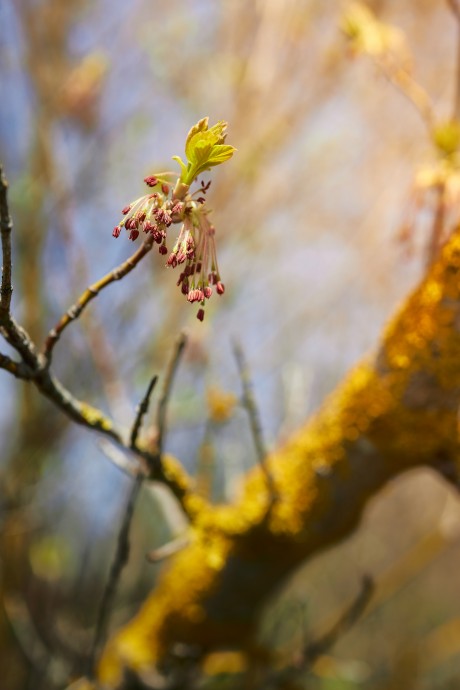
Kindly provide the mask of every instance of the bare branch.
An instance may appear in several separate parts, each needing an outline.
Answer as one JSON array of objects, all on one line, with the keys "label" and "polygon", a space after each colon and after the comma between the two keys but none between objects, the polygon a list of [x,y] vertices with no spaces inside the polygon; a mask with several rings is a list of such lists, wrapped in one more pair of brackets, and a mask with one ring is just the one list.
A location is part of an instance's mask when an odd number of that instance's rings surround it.
[{"label": "bare branch", "polygon": [[242,348],[240,344],[235,342],[233,346],[234,353],[238,368],[243,390],[242,402],[248,414],[249,419],[259,464],[262,471],[265,476],[272,503],[276,496],[276,491],[273,479],[269,469],[265,461],[267,454],[257,407],[253,396],[249,372]]},{"label": "bare branch", "polygon": [[178,339],[167,369],[163,385],[161,396],[158,404],[157,417],[157,426],[158,432],[157,449],[158,455],[161,459],[163,448],[163,442],[166,431],[166,417],[167,407],[175,375],[184,349],[187,341],[187,337],[185,333],[181,333]]},{"label": "bare branch", "polygon": [[0,292],[0,313],[3,317],[9,314],[10,310],[11,298],[13,290],[12,281],[11,236],[13,225],[9,210],[7,195],[8,183],[4,174],[2,165],[0,163],[0,225],[2,252],[3,259],[1,285]]},{"label": "bare branch", "polygon": [[145,414],[147,414],[151,396],[158,380],[158,376],[154,375],[151,380],[144,396],[137,408],[136,415],[133,425],[130,437],[130,447],[134,449],[136,447],[138,435],[140,431]]},{"label": "bare branch", "polygon": [[49,365],[51,361],[53,350],[62,333],[68,325],[79,317],[90,301],[91,301],[106,287],[116,281],[120,280],[133,270],[147,253],[151,250],[154,243],[153,237],[149,236],[134,253],[124,262],[87,288],[78,299],[63,315],[54,327],[48,334],[43,347],[43,353]]},{"label": "bare branch", "polygon": [[0,353],[0,369],[4,369],[17,378],[22,379],[29,379],[33,376],[33,372],[31,372],[27,366],[20,362],[16,362],[6,355]]},{"label": "bare branch", "polygon": [[95,673],[95,669],[100,651],[105,641],[116,592],[120,579],[122,571],[129,559],[130,543],[130,529],[136,503],[143,481],[145,477],[139,473],[135,479],[132,485],[118,536],[117,546],[107,582],[104,591],[100,607],[92,646],[88,664],[88,673],[89,677],[93,678]]},{"label": "bare branch", "polygon": [[0,289],[0,332],[10,345],[17,350],[26,364],[34,370],[38,365],[38,357],[33,344],[29,336],[13,319],[10,312],[12,291],[12,265],[11,236],[13,225],[9,210],[7,194],[8,183],[4,174],[2,165],[0,163],[0,228],[2,252],[2,275]]}]

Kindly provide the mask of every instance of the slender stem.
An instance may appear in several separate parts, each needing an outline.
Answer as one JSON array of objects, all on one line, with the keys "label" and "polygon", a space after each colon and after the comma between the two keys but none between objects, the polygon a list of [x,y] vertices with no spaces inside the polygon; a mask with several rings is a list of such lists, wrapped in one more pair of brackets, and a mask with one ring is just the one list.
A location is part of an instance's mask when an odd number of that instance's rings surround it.
[{"label": "slender stem", "polygon": [[186,333],[182,333],[178,339],[168,366],[160,399],[158,404],[157,417],[158,438],[157,443],[157,451],[160,459],[163,451],[163,443],[166,431],[166,419],[167,407],[175,375],[183,352],[187,341]]},{"label": "slender stem", "polygon": [[189,538],[187,535],[183,535],[149,552],[146,557],[150,563],[158,563],[171,557],[186,547],[189,542]]},{"label": "slender stem", "polygon": [[436,197],[435,208],[431,232],[427,249],[426,262],[426,267],[428,268],[436,258],[440,249],[443,236],[445,221],[445,182],[440,182],[435,189]]},{"label": "slender stem", "polygon": [[460,120],[460,3],[456,0],[446,0],[457,22],[457,77],[455,91],[452,119],[455,120]]},{"label": "slender stem", "polygon": [[134,420],[130,437],[130,448],[136,448],[138,435],[141,429],[143,419],[148,410],[151,396],[158,380],[158,376],[154,375],[150,381],[146,392],[143,398],[137,407],[135,420]]},{"label": "slender stem", "polygon": [[0,333],[5,339],[20,355],[26,365],[32,369],[37,369],[39,365],[39,359],[34,344],[26,331],[17,324],[10,312],[12,291],[12,261],[11,238],[13,225],[9,209],[7,193],[8,183],[3,171],[2,165],[0,163],[0,227],[2,254],[2,273],[0,289]]},{"label": "slender stem", "polygon": [[17,378],[22,379],[26,379],[30,378],[30,372],[28,368],[24,364],[20,362],[16,362],[6,355],[0,352],[0,369],[4,369]]},{"label": "slender stem", "polygon": [[305,668],[312,665],[315,660],[334,646],[339,639],[353,626],[362,615],[370,600],[374,593],[375,587],[372,579],[365,575],[362,580],[361,589],[354,601],[347,608],[342,614],[339,619],[331,629],[318,639],[308,644],[303,651],[301,666]]},{"label": "slender stem", "polygon": [[104,591],[99,610],[96,627],[88,664],[88,675],[94,679],[96,665],[100,651],[106,638],[114,601],[122,571],[128,562],[130,549],[130,530],[135,508],[144,477],[138,473],[132,485],[118,536],[117,546]]},{"label": "slender stem", "polygon": [[252,389],[249,372],[242,348],[239,343],[234,343],[233,349],[238,368],[243,390],[242,402],[248,414],[251,429],[258,460],[261,469],[265,477],[272,501],[276,496],[276,490],[272,476],[265,460],[267,456],[267,450],[264,442],[262,429],[258,411],[252,391]]},{"label": "slender stem", "polygon": [[9,210],[7,195],[8,183],[4,175],[2,166],[0,163],[0,225],[2,252],[3,260],[0,293],[0,314],[4,317],[9,315],[10,310],[11,298],[13,290],[12,283],[12,267],[11,244],[11,236],[13,225]]},{"label": "slender stem", "polygon": [[53,350],[62,333],[70,323],[78,318],[89,303],[106,287],[116,281],[120,280],[134,269],[145,255],[152,249],[154,242],[153,238],[149,236],[134,253],[124,262],[87,288],[78,299],[62,316],[53,328],[48,334],[43,347],[43,353],[49,365],[51,359]]}]

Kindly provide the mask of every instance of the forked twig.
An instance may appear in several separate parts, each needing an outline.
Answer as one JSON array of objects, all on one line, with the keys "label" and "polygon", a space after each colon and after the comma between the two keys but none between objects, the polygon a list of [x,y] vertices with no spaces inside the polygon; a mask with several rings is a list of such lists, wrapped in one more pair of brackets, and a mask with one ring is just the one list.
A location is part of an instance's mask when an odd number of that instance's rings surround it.
[{"label": "forked twig", "polygon": [[[120,279],[132,270],[151,248],[149,239],[126,261],[88,289],[75,304],[62,318],[55,329],[48,336],[45,346],[47,357],[43,354],[39,354],[34,343],[28,334],[13,318],[10,312],[11,258],[11,233],[12,225],[8,206],[7,191],[7,182],[0,165],[0,221],[1,245],[3,256],[2,294],[0,298],[0,334],[18,352],[22,361],[17,363],[5,354],[0,354],[0,367],[17,377],[32,382],[39,392],[50,400],[73,421],[112,440],[121,448],[134,453],[144,466],[149,479],[160,482],[169,488],[180,504],[186,515],[190,516],[184,501],[190,490],[185,471],[181,475],[180,482],[176,477],[164,472],[157,451],[152,451],[138,442],[133,449],[125,439],[125,430],[120,428],[98,408],[76,398],[53,374],[50,367],[50,359],[53,348],[66,326],[79,315],[88,303],[102,289],[114,281]],[[167,389],[166,398],[169,394]]]}]

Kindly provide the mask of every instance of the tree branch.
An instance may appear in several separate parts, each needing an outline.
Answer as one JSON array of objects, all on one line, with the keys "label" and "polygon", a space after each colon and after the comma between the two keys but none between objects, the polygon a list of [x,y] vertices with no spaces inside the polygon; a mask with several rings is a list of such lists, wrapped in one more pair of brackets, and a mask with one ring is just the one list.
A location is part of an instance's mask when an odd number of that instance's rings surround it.
[{"label": "tree branch", "polygon": [[0,228],[3,260],[0,293],[0,316],[4,318],[9,314],[10,310],[11,298],[13,290],[12,281],[11,235],[13,227],[11,216],[9,210],[7,195],[8,183],[4,174],[2,166],[0,162]]},{"label": "tree branch", "polygon": [[233,347],[243,389],[242,403],[247,411],[258,460],[261,469],[265,476],[269,491],[271,505],[276,498],[276,490],[272,475],[265,461],[268,454],[264,441],[260,420],[257,407],[252,391],[251,383],[248,368],[241,345],[235,342]]},{"label": "tree branch", "polygon": [[[460,401],[460,228],[452,236],[421,283],[388,327],[375,354],[360,362],[308,423],[267,459],[279,496],[266,518],[266,477],[258,465],[245,476],[240,498],[234,505],[209,507],[199,511],[190,534],[190,544],[176,555],[137,615],[108,644],[99,664],[98,677],[110,687],[116,687],[126,668],[157,668],[179,642],[200,647],[202,656],[214,649],[233,646],[243,650],[253,648],[260,609],[293,569],[313,555],[349,535],[358,524],[367,501],[390,480],[408,469],[426,465],[443,474],[447,465],[459,475],[460,438],[458,432],[458,408]],[[136,654],[142,648],[142,659]]]},{"label": "tree branch", "polygon": [[17,378],[22,379],[30,379],[33,374],[23,363],[14,361],[11,358],[4,354],[0,353],[0,369],[4,369]]},{"label": "tree branch", "polygon": [[184,332],[179,337],[177,341],[165,375],[161,396],[158,404],[157,415],[157,431],[158,435],[157,442],[157,451],[160,459],[163,451],[163,443],[166,431],[166,417],[167,407],[172,388],[173,383],[176,372],[188,338]]},{"label": "tree branch", "polygon": [[120,280],[133,270],[147,253],[153,248],[154,240],[150,235],[131,256],[124,262],[87,288],[73,305],[67,310],[48,334],[43,347],[43,353],[49,366],[54,348],[62,333],[72,321],[78,319],[81,314],[89,303],[106,287],[116,281]]},{"label": "tree branch", "polygon": [[138,435],[140,431],[145,414],[147,414],[151,396],[158,380],[158,376],[154,375],[151,380],[144,396],[137,408],[136,415],[131,432],[130,439],[130,446],[133,450],[136,448]]},{"label": "tree branch", "polygon": [[118,537],[116,550],[104,591],[98,615],[94,637],[88,663],[88,676],[93,679],[95,672],[95,668],[100,650],[105,640],[115,597],[122,571],[129,559],[130,545],[130,530],[135,507],[142,484],[145,477],[140,472],[132,484]]}]

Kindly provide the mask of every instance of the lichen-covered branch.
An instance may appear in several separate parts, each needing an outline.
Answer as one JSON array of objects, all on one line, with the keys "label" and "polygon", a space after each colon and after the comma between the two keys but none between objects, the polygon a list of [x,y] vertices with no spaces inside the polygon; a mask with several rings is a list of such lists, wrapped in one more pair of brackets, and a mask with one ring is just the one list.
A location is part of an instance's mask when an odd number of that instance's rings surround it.
[{"label": "lichen-covered branch", "polygon": [[0,292],[0,335],[18,352],[22,361],[16,362],[6,355],[0,353],[0,368],[19,378],[29,381],[35,385],[39,392],[50,400],[73,421],[91,430],[96,431],[109,438],[129,453],[134,453],[143,465],[143,470],[147,478],[160,482],[169,488],[186,512],[184,500],[191,491],[190,481],[185,471],[175,459],[168,457],[161,462],[159,450],[148,448],[136,441],[135,448],[126,437],[125,430],[117,427],[112,420],[96,407],[79,400],[55,377],[50,368],[52,351],[62,332],[70,322],[78,317],[86,306],[103,288],[127,275],[152,248],[154,240],[150,237],[146,239],[135,253],[119,266],[88,288],[48,335],[43,354],[39,353],[28,333],[15,320],[10,312],[12,285],[11,233],[13,226],[8,206],[7,191],[8,185],[0,165],[0,229],[3,267]]},{"label": "lichen-covered branch", "polygon": [[387,328],[377,352],[357,366],[324,404],[318,413],[267,461],[279,497],[267,518],[266,511],[268,486],[263,471],[257,466],[245,479],[241,498],[232,506],[210,508],[199,504],[195,496],[188,504],[195,517],[190,543],[173,560],[137,616],[110,641],[98,669],[101,681],[113,688],[120,680],[126,667],[132,670],[162,666],[173,659],[176,644],[199,646],[202,654],[217,647],[250,648],[260,608],[288,574],[305,559],[349,534],[357,525],[367,500],[392,477],[415,466],[427,465],[445,474],[447,466],[455,475],[460,466],[457,410],[460,402],[460,230],[454,234],[423,281]]}]

